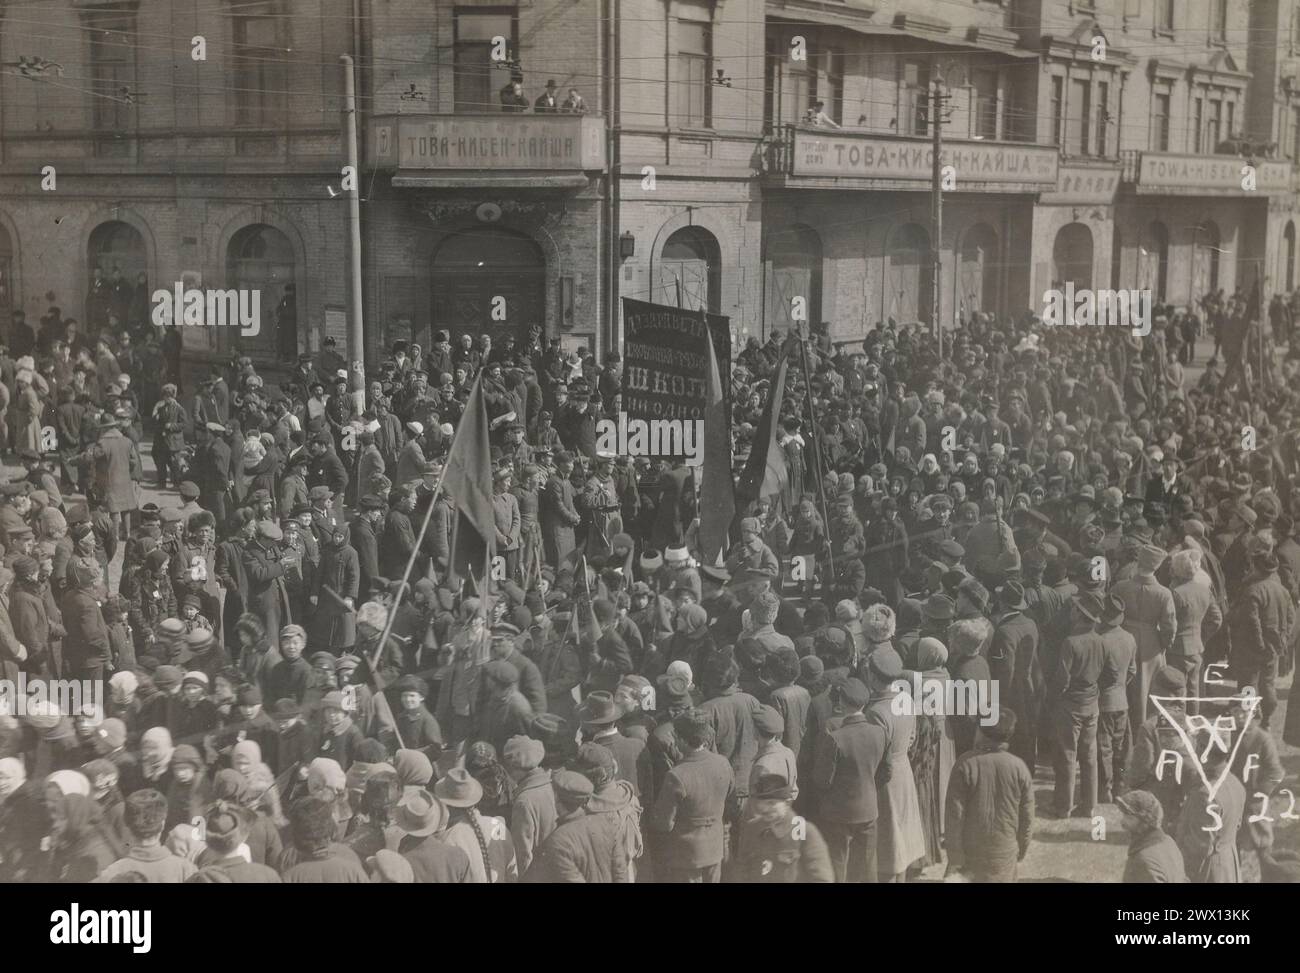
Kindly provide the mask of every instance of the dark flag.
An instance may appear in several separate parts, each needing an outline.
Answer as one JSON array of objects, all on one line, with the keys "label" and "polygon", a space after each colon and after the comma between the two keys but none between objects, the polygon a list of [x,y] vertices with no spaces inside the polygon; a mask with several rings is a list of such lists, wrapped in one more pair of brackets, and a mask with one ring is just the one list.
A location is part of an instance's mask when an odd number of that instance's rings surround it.
[{"label": "dark flag", "polygon": [[[783,449],[776,443],[790,355],[797,346],[798,338],[792,334],[781,348],[769,392],[769,399],[756,431],[750,456],[735,491],[736,503],[742,510],[759,498],[781,493],[787,485],[789,476]],[[810,430],[811,435],[817,435],[817,430]]]},{"label": "dark flag", "polygon": [[704,452],[702,469],[699,541],[704,563],[714,564],[727,546],[727,534],[736,510],[734,485],[731,466],[731,447],[726,399],[723,392],[714,342],[709,339],[706,370],[707,396],[704,417]]},{"label": "dark flag", "polygon": [[460,576],[478,576],[494,548],[495,528],[492,501],[492,470],[486,406],[482,393],[481,374],[476,378],[452,443],[446,464],[442,487],[453,500],[458,513],[455,535],[456,546],[452,558],[453,570]]}]

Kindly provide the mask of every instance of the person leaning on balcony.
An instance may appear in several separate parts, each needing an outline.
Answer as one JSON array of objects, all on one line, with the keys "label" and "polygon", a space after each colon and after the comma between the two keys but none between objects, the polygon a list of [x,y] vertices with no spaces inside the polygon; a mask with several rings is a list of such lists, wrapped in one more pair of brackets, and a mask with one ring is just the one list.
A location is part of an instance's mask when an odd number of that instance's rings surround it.
[{"label": "person leaning on balcony", "polygon": [[825,103],[821,101],[817,101],[806,113],[805,122],[809,125],[816,127],[825,127],[839,129],[841,126],[828,116],[825,111]]},{"label": "person leaning on balcony", "polygon": [[567,97],[560,107],[560,113],[579,114],[585,114],[587,111],[587,106],[583,98],[576,88],[569,88]]},{"label": "person leaning on balcony", "polygon": [[500,98],[503,112],[524,112],[528,110],[529,101],[523,91],[522,80],[514,77],[509,84],[501,89]]}]

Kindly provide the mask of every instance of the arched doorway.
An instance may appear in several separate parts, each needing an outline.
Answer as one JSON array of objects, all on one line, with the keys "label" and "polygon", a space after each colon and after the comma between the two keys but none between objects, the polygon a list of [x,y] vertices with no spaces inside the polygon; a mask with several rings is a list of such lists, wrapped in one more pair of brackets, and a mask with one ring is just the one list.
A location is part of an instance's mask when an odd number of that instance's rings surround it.
[{"label": "arched doorway", "polygon": [[699,227],[689,226],[676,230],[665,242],[659,264],[659,301],[666,304],[676,305],[678,280],[681,284],[683,306],[692,309],[704,308],[711,313],[720,313],[721,300],[720,273],[721,262],[719,245],[713,234]]},{"label": "arched doorway", "polygon": [[1221,238],[1219,229],[1213,221],[1207,220],[1196,226],[1193,233],[1194,239],[1193,292],[1190,296],[1193,302],[1210,292],[1217,291],[1219,286],[1220,266]]},{"label": "arched doorway", "polygon": [[998,243],[995,231],[986,223],[980,223],[970,228],[963,236],[958,275],[958,292],[959,310],[966,318],[974,311],[1000,311]]},{"label": "arched doorway", "polygon": [[1153,221],[1148,228],[1146,254],[1146,262],[1147,268],[1144,281],[1145,286],[1154,291],[1155,300],[1163,303],[1167,298],[1169,259],[1169,233],[1167,227],[1161,221]]},{"label": "arched doorway", "polygon": [[240,353],[258,359],[282,360],[287,366],[299,353],[296,281],[296,259],[291,242],[283,232],[267,224],[254,224],[242,228],[233,235],[227,249],[226,287],[259,291],[260,329],[256,336],[244,336],[232,327],[222,332],[234,340]]},{"label": "arched doorway", "polygon": [[929,234],[919,224],[907,224],[896,229],[890,237],[888,248],[888,270],[886,278],[886,316],[900,324],[919,321],[925,324],[930,322],[932,302],[932,271]]},{"label": "arched doorway", "polygon": [[1286,281],[1287,294],[1296,289],[1296,227],[1295,222],[1287,220],[1287,228],[1282,231],[1282,258],[1286,263],[1278,275],[1278,280]]},{"label": "arched doorway", "polygon": [[1074,222],[1062,227],[1058,232],[1054,241],[1052,280],[1054,289],[1064,289],[1067,283],[1072,283],[1076,289],[1092,289],[1093,259],[1093,241],[1090,229],[1082,223]]},{"label": "arched doorway", "polygon": [[773,232],[767,240],[765,314],[768,329],[792,329],[796,324],[792,317],[795,298],[802,298],[805,314],[804,325],[820,323],[822,303],[822,248],[819,236],[812,228],[802,225],[794,225]]},{"label": "arched doorway", "polygon": [[[143,289],[147,295],[147,251],[143,236],[137,228],[123,221],[115,220],[101,223],[92,230],[87,245],[88,288],[84,308],[84,331],[91,334],[109,326],[109,315],[113,314],[121,325],[127,323],[134,293],[143,278]],[[143,322],[130,322],[135,326]]]},{"label": "arched doorway", "polygon": [[[506,333],[512,334],[521,346],[534,325],[545,335],[546,317],[546,259],[537,244],[525,235],[495,226],[469,229],[445,239],[433,256],[432,328],[448,330],[454,342],[461,333],[489,333],[494,346],[500,346]],[[416,332],[425,348],[430,347],[430,334],[420,332],[418,323]]]},{"label": "arched doorway", "polygon": [[0,224],[0,325],[6,334],[10,321],[10,313],[16,305],[17,299],[14,291],[13,272],[14,255],[11,237],[4,226]]}]

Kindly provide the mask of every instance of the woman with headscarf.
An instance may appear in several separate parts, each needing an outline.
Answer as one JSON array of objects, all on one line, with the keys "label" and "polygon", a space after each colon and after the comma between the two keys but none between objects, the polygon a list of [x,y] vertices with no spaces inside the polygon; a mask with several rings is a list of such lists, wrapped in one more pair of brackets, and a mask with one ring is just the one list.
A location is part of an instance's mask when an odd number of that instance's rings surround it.
[{"label": "woman with headscarf", "polygon": [[119,857],[102,832],[102,809],[92,798],[76,793],[61,797],[61,807],[52,836],[53,852],[51,862],[52,880],[61,883],[85,883],[93,881],[105,867]]},{"label": "woman with headscarf", "polygon": [[708,625],[708,613],[701,605],[687,603],[678,610],[675,622],[675,630],[669,649],[669,662],[686,661],[694,671],[701,671],[719,653]]},{"label": "woman with headscarf", "polygon": [[21,759],[14,757],[0,758],[0,883],[6,884],[49,881],[50,856],[43,844],[51,829],[51,817],[44,787],[40,780],[28,781]]},{"label": "woman with headscarf", "polygon": [[429,787],[434,776],[433,764],[424,752],[410,749],[399,749],[396,753],[393,764],[399,782],[403,788],[403,794],[407,795]]},{"label": "woman with headscarf", "polygon": [[[247,778],[237,770],[229,768],[218,772],[213,782],[211,796],[213,801],[224,801],[242,808],[248,812],[248,826],[242,847],[247,850],[250,862],[271,865],[278,861],[283,850],[280,833],[269,813],[260,807]],[[202,866],[208,862],[203,859],[212,855],[208,852],[196,863]]]},{"label": "woman with headscarf", "polygon": [[31,734],[35,739],[34,746],[29,744],[24,748],[28,751],[30,778],[38,779],[60,769],[78,767],[84,760],[71,718],[60,715],[58,708],[53,701],[34,699],[27,703],[27,710],[22,719],[30,728]]},{"label": "woman with headscarf", "polygon": [[164,793],[168,800],[169,811],[166,826],[168,830],[180,824],[192,824],[196,818],[200,817],[209,800],[210,789],[202,758],[197,748],[188,744],[181,744],[174,748],[169,766],[172,779],[170,787]]},{"label": "woman with headscarf", "polygon": [[141,762],[139,767],[140,779],[137,786],[131,789],[151,788],[165,794],[169,791],[173,776],[170,765],[175,751],[170,732],[165,727],[157,726],[146,731],[141,738],[140,747]]},{"label": "woman with headscarf", "polygon": [[245,798],[247,806],[263,811],[277,827],[285,827],[288,822],[282,812],[282,791],[294,796],[294,786],[298,783],[297,778],[283,782],[274,775],[270,767],[264,762],[260,745],[256,741],[245,739],[236,744],[231,751],[231,766],[247,780],[247,791]]},{"label": "woman with headscarf", "polygon": [[[33,386],[36,379],[31,365],[19,369],[15,376],[15,390],[9,413],[13,418],[11,425],[15,451],[27,449],[42,453],[41,436],[41,421],[43,406],[40,396]],[[31,358],[23,358],[21,362],[31,362]]]},{"label": "woman with headscarf", "polygon": [[267,447],[260,436],[250,435],[246,442],[240,462],[234,477],[234,495],[237,503],[243,505],[251,502],[252,497],[258,490],[266,490],[274,505],[276,465],[274,452]]},{"label": "woman with headscarf", "polygon": [[352,813],[347,797],[347,782],[345,773],[337,761],[324,757],[317,757],[309,764],[307,782],[308,795],[331,804],[335,825],[334,841],[341,841],[347,832]]},{"label": "woman with headscarf", "polygon": [[955,746],[951,729],[942,713],[932,713],[922,705],[925,685],[945,686],[948,675],[945,665],[948,655],[946,647],[938,639],[927,637],[917,641],[915,655],[915,672],[920,674],[920,683],[912,683],[922,694],[913,696],[913,710],[916,722],[916,735],[908,754],[915,781],[926,856],[912,867],[913,872],[942,861],[943,820],[948,779],[955,760]]}]

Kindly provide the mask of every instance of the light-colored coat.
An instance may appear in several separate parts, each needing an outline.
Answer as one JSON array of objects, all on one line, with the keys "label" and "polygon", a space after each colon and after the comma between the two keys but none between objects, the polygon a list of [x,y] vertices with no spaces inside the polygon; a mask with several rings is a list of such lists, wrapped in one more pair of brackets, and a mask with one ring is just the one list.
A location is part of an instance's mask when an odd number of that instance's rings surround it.
[{"label": "light-colored coat", "polygon": [[905,872],[910,865],[927,854],[914,776],[908,754],[916,732],[915,716],[894,713],[892,706],[894,693],[871,701],[865,712],[868,720],[885,729],[888,741],[885,759],[890,765],[889,783],[879,791],[880,816],[877,831],[877,866],[880,875],[895,875]]}]

